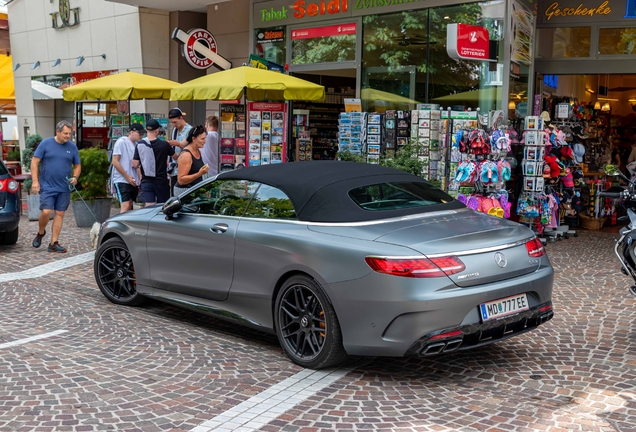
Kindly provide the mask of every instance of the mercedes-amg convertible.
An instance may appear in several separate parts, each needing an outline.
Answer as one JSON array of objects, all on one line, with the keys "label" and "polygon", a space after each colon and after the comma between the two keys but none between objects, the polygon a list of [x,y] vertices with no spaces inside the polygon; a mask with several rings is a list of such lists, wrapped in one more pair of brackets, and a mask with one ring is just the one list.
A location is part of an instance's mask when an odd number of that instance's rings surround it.
[{"label": "mercedes-amg convertible", "polygon": [[286,354],[298,364],[312,369],[338,364],[348,356],[426,356],[477,347],[529,331],[552,318],[553,270],[542,244],[528,228],[518,223],[475,212],[420,177],[377,165],[336,161],[319,161],[260,166],[221,173],[163,204],[113,216],[102,225],[94,266],[95,277],[100,290],[113,303],[138,306],[149,297],[276,334]]}]

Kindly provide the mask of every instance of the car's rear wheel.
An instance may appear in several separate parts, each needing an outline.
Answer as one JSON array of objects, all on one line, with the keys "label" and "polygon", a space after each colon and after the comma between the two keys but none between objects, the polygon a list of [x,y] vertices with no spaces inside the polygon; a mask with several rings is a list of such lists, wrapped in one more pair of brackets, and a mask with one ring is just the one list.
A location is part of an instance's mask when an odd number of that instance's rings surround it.
[{"label": "car's rear wheel", "polygon": [[95,278],[101,291],[107,299],[114,303],[123,305],[136,306],[141,304],[146,300],[143,296],[139,295],[136,289],[136,277],[135,270],[131,255],[125,243],[120,238],[113,238],[101,244],[96,254],[94,268]]},{"label": "car's rear wheel", "polygon": [[291,278],[286,281],[278,293],[275,306],[275,322],[278,338],[282,347],[290,359],[297,364],[307,368],[318,369],[335,365],[345,360],[347,356],[342,344],[342,336],[338,320],[335,311],[322,290],[314,280],[306,276],[299,275]]},{"label": "car's rear wheel", "polygon": [[13,230],[8,232],[0,233],[0,245],[13,245],[17,242],[19,235],[19,227],[17,227]]}]

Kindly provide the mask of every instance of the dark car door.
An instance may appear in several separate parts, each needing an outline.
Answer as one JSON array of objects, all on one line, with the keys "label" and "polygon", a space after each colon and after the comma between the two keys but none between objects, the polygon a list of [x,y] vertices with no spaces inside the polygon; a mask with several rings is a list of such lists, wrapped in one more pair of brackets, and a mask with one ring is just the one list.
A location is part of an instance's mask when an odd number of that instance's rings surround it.
[{"label": "dark car door", "polygon": [[193,190],[181,198],[183,209],[170,220],[166,220],[162,212],[151,220],[147,241],[147,246],[152,283],[154,288],[212,300],[221,301],[226,299],[232,282],[234,270],[235,234],[241,217],[258,185],[247,181],[237,180],[219,180],[203,185]]}]

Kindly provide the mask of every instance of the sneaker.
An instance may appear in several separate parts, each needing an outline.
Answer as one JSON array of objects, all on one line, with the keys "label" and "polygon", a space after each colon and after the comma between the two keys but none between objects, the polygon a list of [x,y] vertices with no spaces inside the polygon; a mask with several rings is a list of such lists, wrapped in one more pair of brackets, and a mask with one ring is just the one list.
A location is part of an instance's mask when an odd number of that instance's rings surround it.
[{"label": "sneaker", "polygon": [[46,234],[46,232],[45,230],[43,234],[37,234],[32,243],[33,247],[38,248],[42,245],[41,244],[43,238]]},{"label": "sneaker", "polygon": [[63,253],[67,252],[67,249],[63,247],[56,241],[55,243],[51,244],[49,244],[48,248],[48,252],[54,252]]}]

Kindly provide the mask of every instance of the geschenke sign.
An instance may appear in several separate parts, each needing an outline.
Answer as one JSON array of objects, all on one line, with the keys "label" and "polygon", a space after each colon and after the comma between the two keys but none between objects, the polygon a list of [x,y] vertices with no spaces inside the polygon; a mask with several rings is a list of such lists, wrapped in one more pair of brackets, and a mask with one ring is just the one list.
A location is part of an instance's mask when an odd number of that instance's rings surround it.
[{"label": "geschenke sign", "polygon": [[539,3],[538,20],[539,24],[547,24],[551,25],[562,24],[586,24],[614,22],[619,23],[623,22],[627,19],[632,19],[636,18],[636,0],[547,0]]}]

